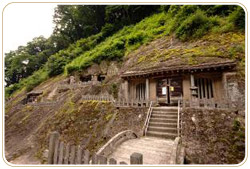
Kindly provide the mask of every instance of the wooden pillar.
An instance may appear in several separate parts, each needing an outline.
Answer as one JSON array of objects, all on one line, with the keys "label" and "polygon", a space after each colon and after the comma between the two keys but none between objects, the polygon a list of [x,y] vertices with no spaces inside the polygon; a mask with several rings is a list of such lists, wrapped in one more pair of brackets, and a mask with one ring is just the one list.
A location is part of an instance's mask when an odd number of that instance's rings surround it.
[{"label": "wooden pillar", "polygon": [[191,85],[191,89],[190,87],[192,99],[195,98],[196,98],[197,94],[197,86],[196,88],[194,80],[194,76],[192,73],[190,76]]},{"label": "wooden pillar", "polygon": [[54,156],[55,146],[56,140],[60,139],[59,138],[59,134],[58,132],[54,132],[52,133],[51,134],[49,140],[49,149],[48,160],[48,164],[53,164],[53,160]]},{"label": "wooden pillar", "polygon": [[197,101],[197,89],[198,89],[195,85],[194,75],[192,73],[190,76],[191,85],[190,90],[191,90],[191,94],[190,107],[194,107],[193,106],[195,107],[198,106],[197,103],[198,99]]},{"label": "wooden pillar", "polygon": [[128,80],[125,80],[124,85],[124,90],[125,94],[124,92],[125,96],[125,99],[128,100],[129,98],[129,90],[128,92],[129,88],[129,84]]},{"label": "wooden pillar", "polygon": [[112,159],[109,159],[109,164],[117,164],[117,162],[114,158],[110,158]]},{"label": "wooden pillar", "polygon": [[147,77],[146,82],[146,96],[145,100],[149,100],[149,79]]},{"label": "wooden pillar", "polygon": [[143,164],[143,155],[139,153],[133,153],[130,157],[130,164]]}]

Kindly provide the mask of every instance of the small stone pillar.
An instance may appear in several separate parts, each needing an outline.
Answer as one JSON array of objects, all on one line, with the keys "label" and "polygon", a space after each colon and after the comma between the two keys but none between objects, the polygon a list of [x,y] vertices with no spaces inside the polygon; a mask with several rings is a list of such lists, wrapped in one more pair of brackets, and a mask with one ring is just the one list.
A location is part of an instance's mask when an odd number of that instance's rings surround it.
[{"label": "small stone pillar", "polygon": [[191,87],[190,87],[192,98],[196,98],[197,94],[198,96],[197,89],[198,89],[195,85],[194,80],[194,76],[192,73],[190,76],[191,83]]},{"label": "small stone pillar", "polygon": [[74,76],[70,76],[70,84],[74,84],[75,82],[75,77]]},{"label": "small stone pillar", "polygon": [[194,107],[193,106],[195,107],[199,105],[197,105],[198,103],[197,97],[198,93],[197,94],[198,87],[195,86],[194,77],[194,75],[192,74],[190,75],[191,85],[190,89],[191,91],[191,100],[190,107]]},{"label": "small stone pillar", "polygon": [[90,80],[94,81],[98,81],[98,76],[96,75],[92,75],[92,79]]},{"label": "small stone pillar", "polygon": [[124,85],[124,90],[125,98],[128,102],[129,96],[129,90],[128,92],[129,88],[129,85],[128,80],[125,80]]},{"label": "small stone pillar", "polygon": [[143,155],[139,153],[133,153],[130,157],[130,164],[143,164]]},{"label": "small stone pillar", "polygon": [[149,79],[147,77],[146,82],[146,100],[149,100]]},{"label": "small stone pillar", "polygon": [[48,160],[48,164],[53,164],[53,160],[55,148],[56,139],[57,141],[59,138],[59,134],[58,132],[54,132],[50,134],[49,141],[49,149]]}]

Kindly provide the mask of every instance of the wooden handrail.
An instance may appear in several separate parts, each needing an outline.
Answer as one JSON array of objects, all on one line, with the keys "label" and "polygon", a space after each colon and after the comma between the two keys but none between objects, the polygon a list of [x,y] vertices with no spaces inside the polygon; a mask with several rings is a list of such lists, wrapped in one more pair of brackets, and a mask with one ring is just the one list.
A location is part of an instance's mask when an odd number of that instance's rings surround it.
[{"label": "wooden handrail", "polygon": [[180,119],[180,98],[178,101],[178,113],[177,126],[178,137],[180,137],[180,121],[179,123]]},{"label": "wooden handrail", "polygon": [[151,101],[150,104],[147,114],[147,116],[144,124],[143,131],[143,136],[145,136],[148,126],[149,120],[151,115],[152,109],[152,105],[153,101]]}]

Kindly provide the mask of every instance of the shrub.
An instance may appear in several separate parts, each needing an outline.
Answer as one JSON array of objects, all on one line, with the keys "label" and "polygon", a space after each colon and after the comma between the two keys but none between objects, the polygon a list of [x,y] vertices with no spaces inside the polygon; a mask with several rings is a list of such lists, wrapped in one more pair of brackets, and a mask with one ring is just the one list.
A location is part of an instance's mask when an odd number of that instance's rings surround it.
[{"label": "shrub", "polygon": [[232,12],[229,16],[229,21],[233,23],[235,27],[241,30],[245,30],[245,12],[239,5],[236,10]]},{"label": "shrub", "polygon": [[107,37],[113,34],[116,30],[116,28],[114,24],[106,23],[102,28],[101,32],[102,32],[103,37]]},{"label": "shrub", "polygon": [[212,15],[220,16],[224,17],[229,15],[235,8],[235,5],[203,5],[205,6],[201,6],[201,9],[207,12],[205,13],[209,16],[214,16]]},{"label": "shrub", "polygon": [[191,15],[180,25],[176,31],[176,34],[178,38],[185,41],[186,40],[188,40],[188,38],[198,38],[202,36],[207,33],[210,28],[211,28],[213,24],[209,19],[202,11],[198,10],[197,12],[192,15]]},{"label": "shrub", "polygon": [[64,57],[57,54],[52,56],[48,59],[47,66],[48,74],[50,77],[61,74],[61,72],[62,74],[64,70],[64,66],[65,66],[67,62],[66,58],[64,58]]},{"label": "shrub", "polygon": [[160,10],[161,11],[165,12],[166,14],[168,12],[171,6],[169,5],[161,5]]},{"label": "shrub", "polygon": [[130,45],[133,45],[138,43],[142,43],[143,40],[145,36],[145,34],[141,31],[134,34],[132,34],[128,37],[127,41],[129,46]]}]

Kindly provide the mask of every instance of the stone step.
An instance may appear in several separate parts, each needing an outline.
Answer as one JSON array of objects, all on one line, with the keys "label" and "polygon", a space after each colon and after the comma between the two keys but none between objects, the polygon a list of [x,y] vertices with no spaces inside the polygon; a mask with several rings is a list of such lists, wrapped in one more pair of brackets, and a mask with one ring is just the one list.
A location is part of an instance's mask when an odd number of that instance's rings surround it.
[{"label": "stone step", "polygon": [[147,130],[146,136],[157,137],[166,138],[171,139],[175,139],[177,136],[177,134],[162,132],[148,131]]},{"label": "stone step", "polygon": [[160,147],[161,148],[163,146],[171,146],[173,145],[173,141],[171,140],[162,139],[160,140],[155,139],[153,140],[149,138],[151,137],[143,137],[143,139],[138,139],[136,140],[136,144],[135,143],[134,141],[129,140],[123,143],[125,145],[137,145],[139,144],[139,147],[143,147],[141,148],[147,147],[151,147],[156,148],[156,149]]},{"label": "stone step", "polygon": [[176,119],[179,117],[177,115],[173,115],[163,114],[155,114],[155,113],[150,116],[152,117],[158,118],[169,119]]},{"label": "stone step", "polygon": [[177,129],[177,121],[172,123],[157,122],[151,122],[150,120],[149,125],[150,126],[154,127],[152,126],[159,127],[174,127],[175,128],[176,127]]},{"label": "stone step", "polygon": [[[148,164],[169,164],[170,160],[170,154],[167,154],[163,156],[159,155],[152,155],[149,153],[137,152],[143,154],[143,165]],[[126,154],[122,152],[114,152],[110,157],[109,155],[108,159],[112,158],[117,159],[115,160],[119,163],[118,164],[123,161],[127,163],[128,164],[130,164],[130,155],[132,154]]]},{"label": "stone step", "polygon": [[[129,162],[130,160],[130,155],[131,155],[135,152],[143,154],[143,164],[147,164],[145,163],[152,164],[158,164],[156,163],[158,160],[159,159],[163,159],[167,162],[170,157],[170,153],[162,153],[164,154],[158,153],[146,152],[142,150],[137,150],[133,149],[127,150],[129,149],[123,150],[125,149],[117,149],[112,155],[107,158],[113,158],[117,160],[118,161],[122,161]],[[172,150],[171,148],[170,150]]]},{"label": "stone step", "polygon": [[176,134],[177,132],[177,128],[162,127],[155,127],[149,126],[147,130],[148,131],[150,131],[163,132]]},{"label": "stone step", "polygon": [[150,120],[150,122],[154,122],[167,123],[177,123],[177,119],[171,119],[159,118],[151,117]]},{"label": "stone step", "polygon": [[176,106],[164,106],[166,107],[162,106],[160,107],[152,107],[153,109],[160,110],[178,110],[178,107]]},{"label": "stone step", "polygon": [[169,115],[176,115],[177,117],[178,113],[179,112],[175,112],[163,111],[152,111],[152,114],[156,114]]},{"label": "stone step", "polygon": [[170,154],[171,152],[172,146],[168,145],[169,146],[163,146],[156,148],[158,147],[147,146],[143,145],[145,146],[139,144],[133,145],[129,145],[125,144],[123,145],[116,150],[119,150],[121,152],[131,152],[131,154],[134,152],[141,152],[143,151],[145,153],[151,153],[155,155],[160,154],[158,155],[163,155]]},{"label": "stone step", "polygon": [[153,142],[154,143],[156,143],[159,144],[157,143],[162,144],[173,145],[174,143],[175,142],[171,139],[157,138],[148,137],[145,136],[141,138],[145,141],[148,141],[152,143]]},{"label": "stone step", "polygon": [[[166,142],[160,141],[162,142],[143,140],[139,140],[135,142],[126,142],[122,143],[121,148],[128,146],[132,147],[130,148],[144,149],[145,151],[149,150],[150,151],[157,151],[161,152],[163,147],[170,147],[174,145],[173,140],[171,143],[170,141]],[[164,151],[166,152],[165,149]]]},{"label": "stone step", "polygon": [[169,139],[157,137],[149,137],[145,136],[140,138],[128,140],[119,145],[114,151],[114,152],[107,157],[108,159],[113,158],[117,160],[118,164],[123,161],[127,163],[128,165],[130,162],[130,155],[134,153],[135,152],[143,154],[143,164],[158,164],[156,165],[163,164],[169,164],[170,162],[170,157],[172,149],[173,149],[174,141],[173,139]]}]

